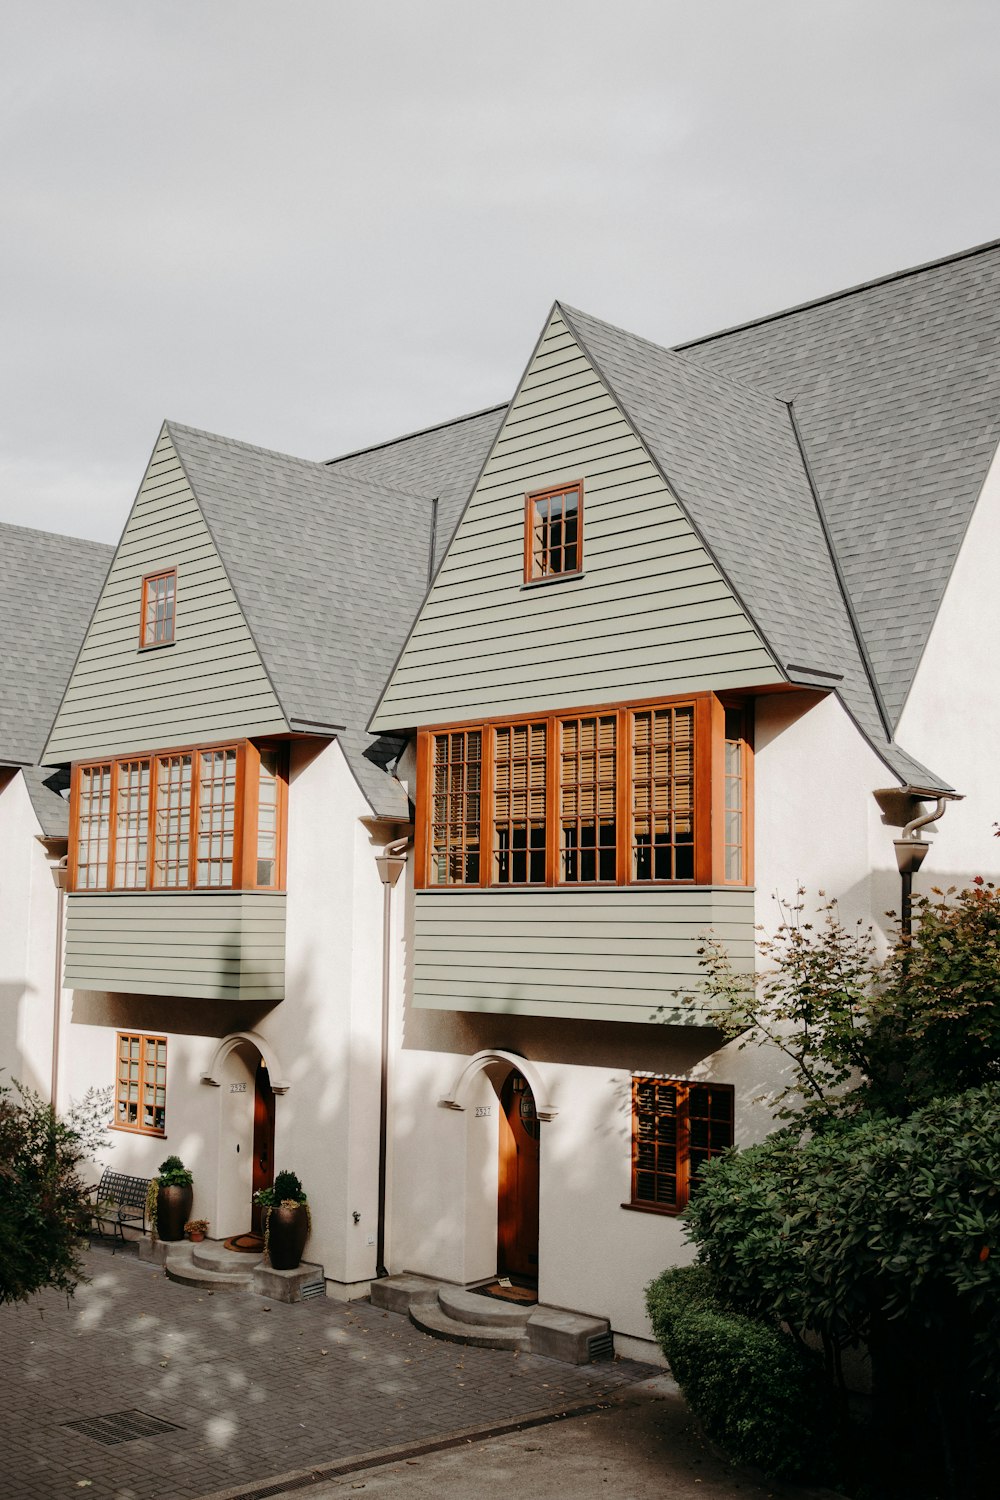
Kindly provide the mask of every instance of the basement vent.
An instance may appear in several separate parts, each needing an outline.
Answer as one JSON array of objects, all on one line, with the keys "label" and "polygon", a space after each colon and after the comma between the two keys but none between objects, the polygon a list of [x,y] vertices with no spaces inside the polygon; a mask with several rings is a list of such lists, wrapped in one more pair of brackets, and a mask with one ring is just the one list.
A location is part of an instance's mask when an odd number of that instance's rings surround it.
[{"label": "basement vent", "polygon": [[324,1297],[326,1293],[325,1277],[320,1277],[315,1280],[302,1286],[300,1290],[300,1298],[303,1300],[319,1297]]},{"label": "basement vent", "polygon": [[609,1331],[605,1333],[591,1335],[587,1341],[587,1356],[589,1362],[614,1358],[613,1334]]},{"label": "basement vent", "polygon": [[106,1415],[61,1424],[105,1445],[114,1445],[182,1429],[177,1425],[135,1410],[128,1410]]}]

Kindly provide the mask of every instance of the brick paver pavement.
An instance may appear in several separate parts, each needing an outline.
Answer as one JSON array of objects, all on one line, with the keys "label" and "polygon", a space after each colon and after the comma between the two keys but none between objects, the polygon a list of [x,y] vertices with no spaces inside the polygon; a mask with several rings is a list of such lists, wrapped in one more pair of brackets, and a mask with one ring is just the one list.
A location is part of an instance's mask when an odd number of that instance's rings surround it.
[{"label": "brick paver pavement", "polygon": [[[82,1494],[97,1500],[186,1500],[239,1484],[399,1444],[426,1440],[461,1428],[500,1423],[543,1408],[591,1400],[650,1373],[649,1367],[625,1361],[576,1368],[531,1355],[467,1348],[437,1341],[417,1332],[405,1319],[359,1303],[344,1304],[327,1298],[287,1307],[242,1292],[193,1290],[176,1284],[131,1253],[95,1247],[85,1259],[90,1280],[70,1302],[48,1292],[32,1305],[0,1309],[0,1442],[3,1500],[48,1500]],[[107,1446],[64,1425],[69,1422],[132,1409],[177,1425],[179,1430]]]}]

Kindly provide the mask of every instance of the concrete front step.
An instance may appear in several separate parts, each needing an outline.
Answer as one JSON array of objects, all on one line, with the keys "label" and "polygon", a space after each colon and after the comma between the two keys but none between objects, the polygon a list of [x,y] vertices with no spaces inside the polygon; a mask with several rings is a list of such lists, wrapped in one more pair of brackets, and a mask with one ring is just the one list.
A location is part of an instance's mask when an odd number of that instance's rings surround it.
[{"label": "concrete front step", "polygon": [[483,1324],[478,1326],[466,1321],[458,1321],[448,1316],[439,1302],[418,1302],[409,1308],[409,1317],[414,1326],[433,1337],[475,1347],[515,1351],[528,1351],[530,1347],[529,1338],[524,1330],[509,1330]]},{"label": "concrete front step", "polygon": [[527,1327],[529,1315],[534,1309],[534,1305],[508,1303],[482,1295],[449,1286],[441,1286],[438,1292],[438,1302],[447,1316],[460,1323],[524,1332]]},{"label": "concrete front step", "polygon": [[213,1290],[225,1288],[252,1292],[273,1301],[292,1303],[327,1294],[323,1266],[303,1261],[294,1271],[277,1270],[263,1263],[262,1257],[227,1250],[221,1242],[164,1242],[147,1238],[139,1242],[139,1259],[161,1264],[168,1278],[177,1283],[195,1288]]},{"label": "concrete front step", "polygon": [[372,1282],[371,1303],[386,1310],[407,1313],[415,1327],[432,1336],[478,1347],[528,1351],[566,1362],[580,1364],[614,1355],[610,1321],[542,1305],[508,1304],[478,1295],[463,1288],[414,1273],[405,1273]]}]

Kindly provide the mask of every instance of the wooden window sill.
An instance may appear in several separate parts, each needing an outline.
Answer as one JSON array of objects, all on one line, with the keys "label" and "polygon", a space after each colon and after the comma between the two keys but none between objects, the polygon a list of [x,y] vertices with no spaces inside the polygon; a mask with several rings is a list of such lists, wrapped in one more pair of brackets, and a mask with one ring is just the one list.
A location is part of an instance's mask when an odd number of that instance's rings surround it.
[{"label": "wooden window sill", "polygon": [[662,1206],[649,1203],[623,1202],[619,1205],[623,1209],[643,1213],[653,1214],[662,1217],[668,1217],[679,1218],[683,1213],[685,1208]]},{"label": "wooden window sill", "polygon": [[143,653],[165,649],[174,646],[177,641],[173,639],[168,641],[150,642],[139,646],[137,649],[139,653]]},{"label": "wooden window sill", "polygon": [[520,586],[521,591],[530,590],[552,585],[583,579],[586,575],[584,570],[556,574],[552,574],[536,579],[524,580]]},{"label": "wooden window sill", "polygon": [[120,1125],[109,1121],[108,1129],[131,1136],[140,1135],[164,1140],[168,1138],[167,1132],[153,1129],[135,1126]]}]

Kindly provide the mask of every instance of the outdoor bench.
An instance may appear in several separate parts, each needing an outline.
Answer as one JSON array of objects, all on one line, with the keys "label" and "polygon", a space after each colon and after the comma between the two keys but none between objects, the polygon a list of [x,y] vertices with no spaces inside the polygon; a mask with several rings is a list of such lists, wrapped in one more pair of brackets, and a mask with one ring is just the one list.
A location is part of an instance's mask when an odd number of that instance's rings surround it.
[{"label": "outdoor bench", "polygon": [[151,1179],[105,1170],[99,1183],[89,1189],[95,1199],[91,1216],[93,1232],[103,1235],[109,1233],[125,1242],[124,1227],[134,1228],[144,1235],[147,1221],[147,1197]]}]

